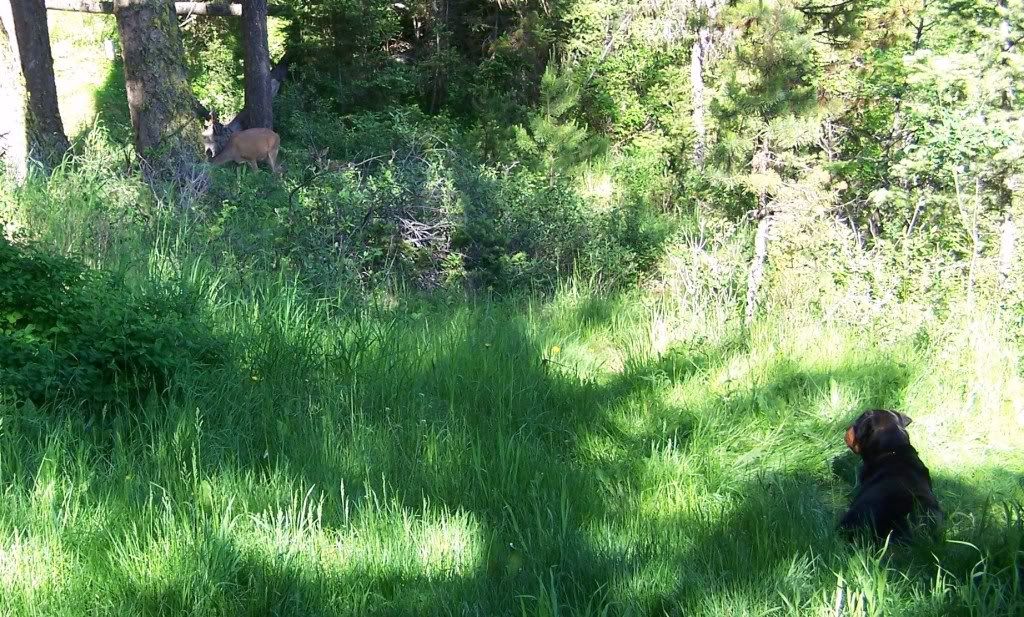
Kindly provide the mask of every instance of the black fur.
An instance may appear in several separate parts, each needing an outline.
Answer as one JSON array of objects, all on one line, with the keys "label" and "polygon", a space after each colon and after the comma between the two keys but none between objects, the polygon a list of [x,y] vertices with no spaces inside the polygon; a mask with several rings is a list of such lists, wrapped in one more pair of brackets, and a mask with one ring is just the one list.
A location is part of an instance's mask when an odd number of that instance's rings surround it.
[{"label": "black fur", "polygon": [[910,443],[906,428],[911,422],[910,418],[897,412],[877,409],[864,412],[846,432],[846,442],[849,448],[862,457],[863,465],[859,474],[857,489],[852,504],[839,523],[840,530],[849,531],[868,528],[879,538],[885,538],[891,533],[897,539],[904,538],[913,526],[920,523],[935,525],[941,523],[942,513],[933,491],[929,472]]}]

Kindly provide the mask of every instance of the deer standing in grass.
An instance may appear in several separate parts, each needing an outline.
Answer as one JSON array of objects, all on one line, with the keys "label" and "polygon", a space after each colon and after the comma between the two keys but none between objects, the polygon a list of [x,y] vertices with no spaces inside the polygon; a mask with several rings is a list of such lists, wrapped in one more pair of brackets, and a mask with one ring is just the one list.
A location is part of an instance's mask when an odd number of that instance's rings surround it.
[{"label": "deer standing in grass", "polygon": [[[281,173],[277,160],[280,142],[280,136],[271,129],[261,128],[252,128],[235,133],[231,135],[222,150],[213,157],[210,162],[215,165],[222,165],[228,162],[247,163],[253,170],[257,170],[259,161],[268,160],[272,170],[277,174]],[[207,129],[212,137],[212,125],[216,124],[216,117],[211,115],[211,126]],[[204,132],[204,139],[208,136]]]}]

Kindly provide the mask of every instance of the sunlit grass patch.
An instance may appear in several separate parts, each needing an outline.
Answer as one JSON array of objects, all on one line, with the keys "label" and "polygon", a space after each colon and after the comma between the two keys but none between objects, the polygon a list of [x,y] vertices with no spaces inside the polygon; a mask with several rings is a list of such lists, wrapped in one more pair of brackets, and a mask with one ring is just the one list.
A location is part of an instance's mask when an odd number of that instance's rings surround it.
[{"label": "sunlit grass patch", "polygon": [[49,534],[39,535],[14,529],[12,534],[0,544],[0,589],[7,598],[18,598],[27,604],[45,599],[49,596],[58,595],[72,579],[77,565],[72,555],[58,539]]}]

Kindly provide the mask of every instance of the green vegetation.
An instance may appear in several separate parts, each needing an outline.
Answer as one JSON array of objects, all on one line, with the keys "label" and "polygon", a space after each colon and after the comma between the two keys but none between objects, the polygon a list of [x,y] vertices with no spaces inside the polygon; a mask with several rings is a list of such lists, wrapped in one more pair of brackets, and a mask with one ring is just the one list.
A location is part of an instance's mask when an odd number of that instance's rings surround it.
[{"label": "green vegetation", "polygon": [[[329,303],[303,303],[296,288],[269,283],[245,297],[226,292],[212,272],[185,267],[191,288],[204,290],[201,313],[232,351],[219,365],[177,367],[172,395],[109,411],[106,421],[86,421],[72,401],[44,406],[9,401],[3,416],[2,585],[10,615],[147,614],[462,614],[761,614],[774,609],[796,615],[825,613],[842,594],[850,615],[1012,615],[1024,608],[1020,591],[1022,469],[1019,355],[998,321],[961,315],[926,327],[793,316],[760,322],[748,332],[717,318],[729,308],[700,297],[701,315],[688,303],[564,287],[547,300],[396,300],[351,311]],[[950,520],[945,542],[918,550],[896,548],[880,558],[875,548],[847,546],[832,530],[854,468],[840,435],[852,412],[870,405],[899,406],[916,419],[912,434],[934,476]]]},{"label": "green vegetation", "polygon": [[[326,0],[292,3],[294,16],[273,23],[271,49],[292,58],[292,74],[274,103],[285,174],[219,168],[194,196],[145,183],[132,171],[121,68],[104,57],[102,41],[117,34],[111,18],[62,15],[53,21],[55,63],[74,153],[48,176],[34,170],[20,185],[0,175],[0,615],[644,615],[1015,616],[1024,613],[1024,283],[1016,230],[1022,209],[1021,1],[697,2],[460,3]],[[870,405],[902,409],[948,517],[942,538],[888,547],[844,542],[833,528],[852,491],[857,462],[841,441],[848,422]],[[233,20],[189,20],[183,30],[195,92],[227,118],[240,103],[240,50]]]}]

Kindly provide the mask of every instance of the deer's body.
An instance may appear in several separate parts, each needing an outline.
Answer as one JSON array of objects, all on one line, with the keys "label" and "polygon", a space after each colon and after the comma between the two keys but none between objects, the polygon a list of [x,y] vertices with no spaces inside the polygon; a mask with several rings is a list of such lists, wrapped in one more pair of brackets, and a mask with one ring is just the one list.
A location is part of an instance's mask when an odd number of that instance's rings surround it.
[{"label": "deer's body", "polygon": [[277,160],[280,138],[273,130],[264,128],[252,128],[232,134],[225,146],[210,162],[215,165],[222,165],[228,162],[247,163],[254,170],[258,169],[258,162],[268,160],[272,170],[276,173],[280,173]]}]

